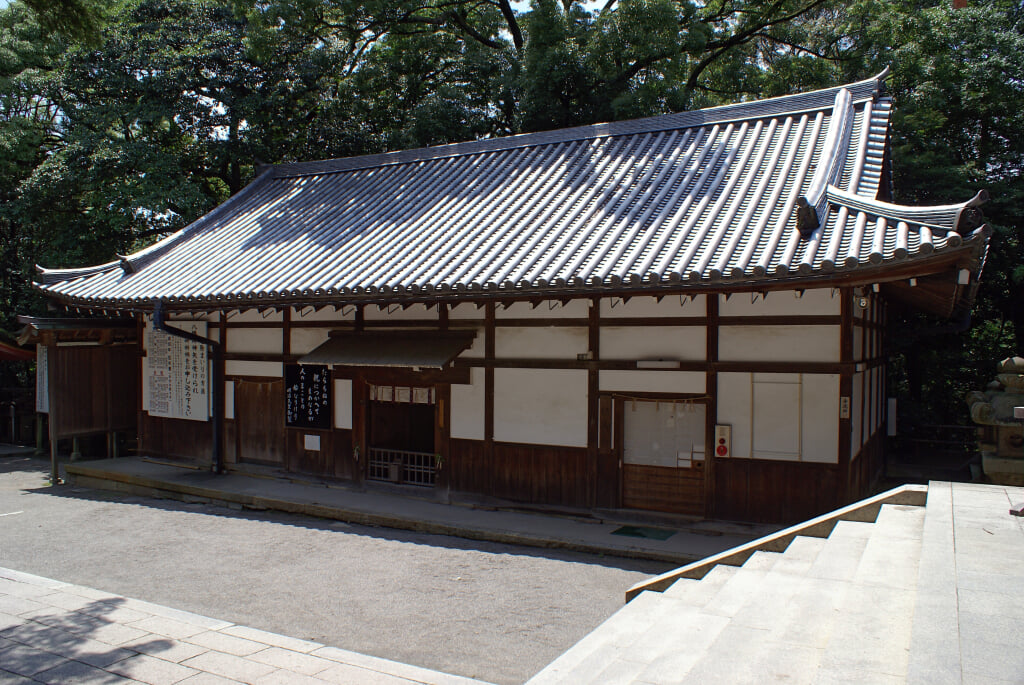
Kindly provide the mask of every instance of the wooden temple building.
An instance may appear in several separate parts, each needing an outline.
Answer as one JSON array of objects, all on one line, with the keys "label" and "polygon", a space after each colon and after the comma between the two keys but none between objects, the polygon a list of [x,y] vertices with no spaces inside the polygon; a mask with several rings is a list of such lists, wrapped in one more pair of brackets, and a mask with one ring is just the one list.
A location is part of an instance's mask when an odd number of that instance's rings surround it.
[{"label": "wooden temple building", "polygon": [[[113,398],[137,418],[140,453],[188,460],[223,471],[255,465],[361,483],[378,481],[564,507],[624,508],[753,521],[793,521],[812,516],[865,494],[878,474],[886,416],[885,321],[891,307],[912,307],[951,317],[970,307],[991,235],[978,207],[983,198],[934,208],[891,204],[889,133],[891,107],[882,75],[843,87],[650,118],[352,158],[261,167],[252,183],[209,214],[147,249],[96,267],[40,270],[38,289],[71,312],[135,320],[130,359],[117,362],[133,388]],[[57,376],[49,394],[65,392],[88,363]]]}]

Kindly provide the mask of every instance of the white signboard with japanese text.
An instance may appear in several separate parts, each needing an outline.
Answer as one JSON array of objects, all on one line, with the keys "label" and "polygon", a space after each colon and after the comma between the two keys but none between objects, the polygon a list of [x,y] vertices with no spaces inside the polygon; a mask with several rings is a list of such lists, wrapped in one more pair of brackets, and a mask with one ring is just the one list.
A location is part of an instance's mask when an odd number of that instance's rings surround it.
[{"label": "white signboard with japanese text", "polygon": [[[201,421],[207,421],[210,415],[208,345],[181,338],[147,327],[147,355],[146,360],[148,413],[153,416]],[[199,321],[168,321],[168,325],[201,337],[207,337],[207,323]]]}]

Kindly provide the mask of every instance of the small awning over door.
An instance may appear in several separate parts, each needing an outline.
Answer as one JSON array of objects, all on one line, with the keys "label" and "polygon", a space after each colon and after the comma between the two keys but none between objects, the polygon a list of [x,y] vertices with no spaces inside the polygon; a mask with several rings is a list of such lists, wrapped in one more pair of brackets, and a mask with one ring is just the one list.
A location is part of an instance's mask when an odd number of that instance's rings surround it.
[{"label": "small awning over door", "polygon": [[472,346],[476,331],[455,331],[389,331],[385,332],[333,333],[329,339],[311,352],[298,360],[299,364],[342,366],[382,367],[444,370],[462,351]]}]

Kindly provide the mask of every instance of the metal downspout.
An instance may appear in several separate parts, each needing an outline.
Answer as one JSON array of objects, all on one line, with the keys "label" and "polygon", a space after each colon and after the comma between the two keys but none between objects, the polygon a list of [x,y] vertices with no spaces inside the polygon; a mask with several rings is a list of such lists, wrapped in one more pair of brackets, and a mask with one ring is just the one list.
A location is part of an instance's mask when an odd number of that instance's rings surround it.
[{"label": "metal downspout", "polygon": [[223,404],[224,380],[221,372],[222,346],[220,342],[167,326],[164,319],[163,300],[154,300],[153,311],[153,322],[154,328],[166,334],[208,346],[213,367],[211,387],[211,400],[213,407],[213,458],[212,471],[216,474],[221,474],[225,472],[223,464]]}]

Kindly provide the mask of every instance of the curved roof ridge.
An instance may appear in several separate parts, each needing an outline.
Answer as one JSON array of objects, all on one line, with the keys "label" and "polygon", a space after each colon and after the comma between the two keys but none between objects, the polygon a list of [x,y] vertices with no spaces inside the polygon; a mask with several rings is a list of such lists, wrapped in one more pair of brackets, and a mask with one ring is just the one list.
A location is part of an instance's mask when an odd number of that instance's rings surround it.
[{"label": "curved roof ridge", "polygon": [[988,200],[988,192],[981,190],[972,198],[962,203],[943,205],[916,207],[891,203],[851,193],[830,185],[827,190],[827,198],[830,203],[855,211],[860,211],[895,220],[901,220],[941,230],[961,232],[961,224],[965,209],[974,209]]},{"label": "curved roof ridge", "polygon": [[880,96],[888,68],[876,76],[851,84],[844,84],[824,89],[714,107],[666,114],[637,119],[596,124],[455,143],[430,147],[316,161],[281,164],[273,167],[276,179],[345,171],[396,164],[428,161],[450,157],[508,150],[517,148],[615,136],[688,128],[818,110],[832,109],[840,92],[844,90],[850,92],[851,104],[874,99]]}]

